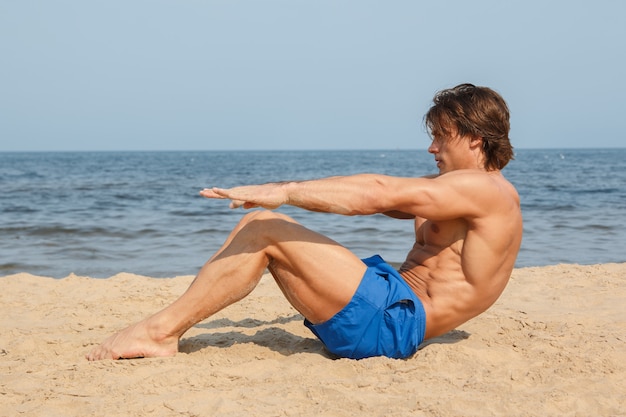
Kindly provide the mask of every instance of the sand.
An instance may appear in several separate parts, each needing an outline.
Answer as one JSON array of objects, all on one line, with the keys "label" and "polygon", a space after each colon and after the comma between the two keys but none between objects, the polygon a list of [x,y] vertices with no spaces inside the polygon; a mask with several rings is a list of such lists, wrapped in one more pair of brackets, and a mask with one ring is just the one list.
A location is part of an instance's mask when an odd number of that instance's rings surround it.
[{"label": "sand", "polygon": [[425,343],[413,357],[407,360],[372,358],[358,361],[332,358],[302,324],[302,318],[283,298],[270,276],[265,276],[250,297],[193,327],[180,342],[180,353],[172,358],[87,362],[82,355],[113,332],[167,305],[186,289],[193,277],[158,279],[127,274],[101,279],[74,276],[56,279],[20,274],[0,278],[0,416],[410,416],[626,416],[626,264],[605,264],[588,266],[569,265],[516,269],[504,294],[487,312],[446,335]]}]

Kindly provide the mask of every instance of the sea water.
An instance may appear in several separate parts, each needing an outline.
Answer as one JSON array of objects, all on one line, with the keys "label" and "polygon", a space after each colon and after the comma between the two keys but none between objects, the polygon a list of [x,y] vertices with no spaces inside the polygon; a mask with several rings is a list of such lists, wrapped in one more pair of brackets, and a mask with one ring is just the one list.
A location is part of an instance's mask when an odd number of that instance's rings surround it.
[{"label": "sea water", "polygon": [[[72,273],[105,278],[121,271],[156,277],[194,275],[204,262],[217,250],[244,212],[228,209],[228,201],[204,199],[198,195],[200,189],[211,186],[228,187],[236,185],[286,180],[296,180],[368,172],[402,176],[421,176],[438,172],[431,154],[420,150],[369,150],[361,151],[115,152],[62,152],[0,153],[0,276],[21,272],[60,278]],[[626,261],[626,149],[520,149],[503,173],[519,190],[524,218],[524,236],[516,267],[539,266],[562,263],[589,264]],[[331,237],[363,258],[378,253],[390,262],[401,263],[414,240],[412,221],[391,219],[381,215],[348,217],[307,211],[287,206],[279,209],[308,227]]]}]

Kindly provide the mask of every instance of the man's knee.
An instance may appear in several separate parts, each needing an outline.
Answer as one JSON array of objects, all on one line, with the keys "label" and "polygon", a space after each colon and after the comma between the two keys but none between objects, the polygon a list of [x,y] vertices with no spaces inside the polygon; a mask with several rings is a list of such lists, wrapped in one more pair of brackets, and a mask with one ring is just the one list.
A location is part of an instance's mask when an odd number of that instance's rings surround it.
[{"label": "man's knee", "polygon": [[290,217],[286,215],[268,210],[255,210],[244,215],[235,229],[239,233],[247,233],[256,238],[256,239],[264,237],[269,238],[271,241],[276,236],[282,233],[291,225],[297,224],[297,222]]},{"label": "man's knee", "polygon": [[272,211],[268,210],[255,210],[244,215],[240,222],[242,224],[249,224],[255,221],[282,220],[290,222],[291,223],[295,222],[292,218],[286,215]]},{"label": "man's knee", "polygon": [[274,212],[267,210],[257,210],[245,214],[233,231],[237,238],[243,239],[247,244],[252,246],[251,250],[266,250],[277,242],[283,240],[285,233],[289,233],[290,227],[298,224],[293,219],[283,214]]}]

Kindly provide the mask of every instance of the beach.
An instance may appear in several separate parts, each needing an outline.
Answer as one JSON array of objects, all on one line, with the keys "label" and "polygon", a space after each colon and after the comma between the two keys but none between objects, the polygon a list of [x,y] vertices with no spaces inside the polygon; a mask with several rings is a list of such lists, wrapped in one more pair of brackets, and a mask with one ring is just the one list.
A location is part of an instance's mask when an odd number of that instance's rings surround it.
[{"label": "beach", "polygon": [[83,355],[112,333],[166,306],[185,290],[194,277],[154,278],[122,273],[103,280],[73,275],[60,279],[18,274],[0,277],[0,417],[8,416],[461,416],[626,416],[626,262],[592,265],[566,264],[515,269],[504,293],[489,310],[447,334],[425,342],[414,356],[406,360],[371,358],[357,361],[333,358],[302,324],[302,317],[285,300],[270,276],[266,274],[250,297],[193,326],[181,339],[178,356],[167,358],[88,362]]}]

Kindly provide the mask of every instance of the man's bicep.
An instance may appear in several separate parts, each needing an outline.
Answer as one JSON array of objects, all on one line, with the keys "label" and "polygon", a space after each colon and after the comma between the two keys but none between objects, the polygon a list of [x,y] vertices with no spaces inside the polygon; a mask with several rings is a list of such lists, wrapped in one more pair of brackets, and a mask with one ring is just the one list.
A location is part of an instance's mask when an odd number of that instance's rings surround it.
[{"label": "man's bicep", "polygon": [[407,194],[404,209],[400,209],[415,216],[433,220],[446,220],[479,216],[482,211],[480,202],[483,191],[479,189],[480,185],[473,182],[471,176],[465,177],[459,175],[449,176],[444,175],[429,179],[420,179],[412,192]]}]

